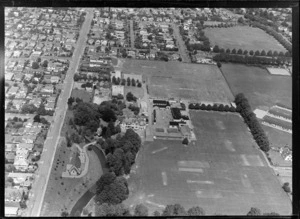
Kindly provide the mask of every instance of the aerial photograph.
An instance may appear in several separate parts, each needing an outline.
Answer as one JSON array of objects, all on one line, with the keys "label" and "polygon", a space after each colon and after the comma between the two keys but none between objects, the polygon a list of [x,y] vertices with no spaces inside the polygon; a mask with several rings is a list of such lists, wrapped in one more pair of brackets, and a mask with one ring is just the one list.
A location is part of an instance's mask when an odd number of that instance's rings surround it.
[{"label": "aerial photograph", "polygon": [[260,216],[292,216],[293,193],[292,173],[292,8],[180,8],[76,7],[5,7],[4,35],[5,57],[4,61],[5,95],[5,175],[4,201],[6,217],[54,217],[141,216],[213,216],[217,215]]}]

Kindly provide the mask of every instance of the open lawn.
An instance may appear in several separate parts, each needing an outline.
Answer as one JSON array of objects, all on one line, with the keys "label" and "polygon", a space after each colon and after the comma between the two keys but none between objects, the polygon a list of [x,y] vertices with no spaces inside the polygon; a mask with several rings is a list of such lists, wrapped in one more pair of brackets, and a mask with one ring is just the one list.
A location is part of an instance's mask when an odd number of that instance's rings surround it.
[{"label": "open lawn", "polygon": [[50,176],[48,185],[45,196],[44,203],[43,208],[42,206],[41,216],[60,216],[62,211],[70,212],[72,208],[77,201],[100,177],[102,173],[102,170],[100,162],[95,152],[91,151],[87,151],[89,158],[89,169],[87,174],[81,178],[62,178],[61,175],[65,170],[66,166],[70,161],[71,149],[66,147],[64,139],[59,146],[55,155],[54,161]]},{"label": "open lawn", "polygon": [[263,128],[265,132],[268,137],[269,141],[273,147],[281,147],[286,145],[292,146],[292,134],[274,128],[264,125],[262,125],[262,129]]},{"label": "open lawn", "polygon": [[261,153],[257,148],[247,128],[238,114],[209,112],[199,111],[201,112],[190,112],[194,127],[194,131],[198,139],[195,143],[191,143],[186,147],[178,141],[155,140],[145,144],[139,153],[136,164],[136,168],[129,177],[130,198],[124,202],[130,207],[143,202],[151,211],[157,210],[162,211],[167,204],[181,203],[186,209],[197,205],[204,208],[207,215],[221,214],[232,215],[245,215],[253,207],[259,207],[264,213],[273,211],[283,215],[291,214],[291,203],[281,187],[273,172],[268,166]]},{"label": "open lawn", "polygon": [[197,101],[227,102],[233,101],[233,97],[222,75],[217,66],[209,65],[192,64],[182,63],[140,60],[135,60],[127,59],[123,65],[122,71],[125,73],[143,74],[145,78],[147,78],[150,96],[154,98],[170,98],[172,97]]},{"label": "open lawn", "polygon": [[236,64],[223,64],[221,69],[234,95],[240,93],[244,93],[248,99],[253,110],[257,108],[268,110],[269,107],[273,106],[277,103],[280,103],[286,105],[291,108],[292,106],[292,78],[288,76],[277,76],[271,75],[264,69],[257,67],[248,66]]},{"label": "open lawn", "polygon": [[235,26],[237,27],[225,28],[205,28],[205,34],[209,39],[212,46],[217,45],[221,48],[228,49],[226,48],[233,49],[237,49],[248,50],[248,51],[252,50],[254,51],[259,50],[259,51],[263,50],[267,51],[271,50],[280,52],[281,51],[285,52],[286,50],[277,40],[259,28],[255,28],[246,26]]},{"label": "open lawn", "polygon": [[127,93],[131,92],[135,97],[142,99],[144,95],[144,91],[143,91],[142,87],[141,87],[125,86],[124,91],[124,95],[126,99],[126,97]]},{"label": "open lawn", "polygon": [[92,101],[92,97],[91,93],[84,90],[81,90],[73,89],[71,95],[72,97],[77,98],[77,97],[83,100],[83,102],[90,102]]}]

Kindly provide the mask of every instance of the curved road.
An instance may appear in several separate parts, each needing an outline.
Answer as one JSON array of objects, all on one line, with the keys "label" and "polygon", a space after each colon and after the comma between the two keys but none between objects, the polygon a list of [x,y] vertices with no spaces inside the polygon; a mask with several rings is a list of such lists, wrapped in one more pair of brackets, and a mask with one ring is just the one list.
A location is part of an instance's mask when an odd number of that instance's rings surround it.
[{"label": "curved road", "polygon": [[86,9],[87,13],[83,24],[80,33],[73,55],[66,77],[64,81],[64,86],[61,93],[57,103],[57,107],[54,114],[54,119],[49,129],[47,138],[44,144],[44,149],[42,154],[36,179],[32,187],[33,187],[29,199],[31,203],[28,207],[28,216],[40,216],[44,200],[45,193],[48,183],[57,146],[60,139],[60,134],[63,124],[67,108],[67,101],[71,94],[74,81],[73,82],[73,77],[78,67],[80,60],[81,55],[84,51],[87,38],[93,16],[93,9]]}]

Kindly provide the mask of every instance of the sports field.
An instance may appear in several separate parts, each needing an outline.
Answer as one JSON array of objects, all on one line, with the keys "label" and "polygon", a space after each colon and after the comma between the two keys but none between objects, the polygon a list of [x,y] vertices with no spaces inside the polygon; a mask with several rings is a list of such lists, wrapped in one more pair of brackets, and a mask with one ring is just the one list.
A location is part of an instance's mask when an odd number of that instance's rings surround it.
[{"label": "sports field", "polygon": [[190,64],[182,63],[139,60],[135,60],[127,59],[123,65],[122,71],[126,73],[130,73],[143,74],[145,78],[147,78],[150,96],[154,98],[170,98],[172,97],[197,101],[227,102],[233,101],[233,97],[222,75],[217,66],[210,65]]},{"label": "sports field", "polygon": [[251,136],[241,118],[236,114],[228,114],[202,111],[200,112],[191,112],[191,118],[195,127],[194,131],[198,139],[195,144],[191,143],[186,147],[178,141],[155,140],[144,145],[138,156],[136,173],[132,173],[129,179],[130,197],[124,203],[133,206],[140,203],[145,204],[152,211],[157,210],[162,211],[167,204],[181,203],[186,209],[196,205],[203,207],[207,215],[221,214],[232,215],[245,215],[253,207],[259,207],[264,213],[273,211],[283,215],[291,215],[291,203],[272,171],[267,165],[262,155],[255,147]]},{"label": "sports field", "polygon": [[223,63],[221,69],[234,95],[243,92],[248,99],[253,110],[257,108],[268,110],[269,107],[273,106],[277,103],[280,103],[286,105],[291,108],[292,106],[292,77],[283,76],[275,75],[270,75],[267,70],[257,67],[248,66],[236,64],[227,64]]},{"label": "sports field", "polygon": [[267,51],[271,50],[280,52],[281,51],[285,52],[286,50],[276,39],[269,35],[261,29],[245,26],[237,26],[229,28],[205,28],[205,34],[209,39],[212,46],[217,45],[221,48],[228,49],[226,48],[233,49],[237,49],[248,50],[248,51],[252,50],[254,51],[259,50],[259,51],[263,50]]}]

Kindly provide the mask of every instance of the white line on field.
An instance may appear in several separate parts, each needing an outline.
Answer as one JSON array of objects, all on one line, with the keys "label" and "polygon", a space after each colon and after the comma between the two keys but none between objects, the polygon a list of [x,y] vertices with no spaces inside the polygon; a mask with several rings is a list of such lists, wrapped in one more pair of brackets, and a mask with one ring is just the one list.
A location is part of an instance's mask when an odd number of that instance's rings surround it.
[{"label": "white line on field", "polygon": [[161,208],[165,208],[165,205],[158,204],[147,200],[146,202],[145,200],[146,203],[154,205]]},{"label": "white line on field", "polygon": [[167,185],[167,177],[166,172],[162,172],[162,178],[164,187],[165,186]]},{"label": "white line on field", "polygon": [[187,183],[193,183],[206,184],[214,184],[214,182],[210,181],[197,181],[191,180],[187,180]]},{"label": "white line on field", "polygon": [[241,157],[243,161],[243,164],[246,166],[250,166],[250,165],[246,158],[244,154],[242,154]]},{"label": "white line on field", "polygon": [[163,147],[163,148],[153,151],[152,154],[154,154],[161,151],[165,150],[169,147]]}]

